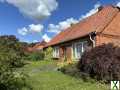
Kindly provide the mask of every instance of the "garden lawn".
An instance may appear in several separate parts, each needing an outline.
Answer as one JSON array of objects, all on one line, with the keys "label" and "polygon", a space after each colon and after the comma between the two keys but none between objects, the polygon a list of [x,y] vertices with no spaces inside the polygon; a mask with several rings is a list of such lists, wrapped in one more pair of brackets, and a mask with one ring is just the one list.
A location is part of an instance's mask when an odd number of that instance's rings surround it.
[{"label": "garden lawn", "polygon": [[[33,89],[34,90],[109,90],[108,86],[106,85],[101,84],[97,82],[91,83],[93,82],[85,82],[81,79],[79,79],[66,75],[61,72],[57,71],[57,69],[56,62],[54,61],[38,61],[34,62],[29,62],[31,63],[24,66],[24,67],[19,70],[21,70],[28,74],[29,74],[29,76],[27,80],[27,82]],[[29,90],[25,88],[24,88],[23,90]]]}]

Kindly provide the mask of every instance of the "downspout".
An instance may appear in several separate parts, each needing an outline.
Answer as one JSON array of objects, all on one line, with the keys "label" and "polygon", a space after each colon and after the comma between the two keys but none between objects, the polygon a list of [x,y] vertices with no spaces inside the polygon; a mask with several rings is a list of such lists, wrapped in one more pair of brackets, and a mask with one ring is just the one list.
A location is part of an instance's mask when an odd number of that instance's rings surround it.
[{"label": "downspout", "polygon": [[[94,33],[90,33],[89,36],[89,37],[93,44],[93,47],[97,46],[95,45],[95,41],[93,37],[92,39],[92,34]],[[96,34],[95,31],[94,34]]]}]

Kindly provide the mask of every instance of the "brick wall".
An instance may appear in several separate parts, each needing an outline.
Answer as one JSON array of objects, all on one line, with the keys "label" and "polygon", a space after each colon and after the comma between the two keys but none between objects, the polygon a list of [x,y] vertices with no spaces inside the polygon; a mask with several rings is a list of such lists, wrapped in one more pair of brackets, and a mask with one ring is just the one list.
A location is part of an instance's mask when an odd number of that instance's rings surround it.
[{"label": "brick wall", "polygon": [[114,43],[115,45],[119,45],[120,47],[120,13],[118,13],[114,18],[112,21],[113,22],[109,22],[111,23],[104,29],[102,33],[96,36],[96,44],[97,46],[102,44],[105,43],[105,44],[110,43]]},{"label": "brick wall", "polygon": [[96,40],[96,46],[98,46],[103,44],[114,43],[112,44],[116,45],[120,46],[120,38],[115,36],[108,35],[104,35],[100,34],[102,35],[97,35]]}]

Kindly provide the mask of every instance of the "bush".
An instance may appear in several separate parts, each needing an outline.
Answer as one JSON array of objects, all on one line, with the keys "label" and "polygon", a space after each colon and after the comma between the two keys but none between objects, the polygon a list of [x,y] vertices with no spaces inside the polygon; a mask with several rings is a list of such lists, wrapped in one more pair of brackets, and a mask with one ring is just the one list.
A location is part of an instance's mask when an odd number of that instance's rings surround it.
[{"label": "bush", "polygon": [[15,74],[15,71],[13,67],[14,65],[12,67],[11,61],[12,61],[10,56],[5,55],[7,54],[3,54],[1,55],[0,53],[0,90],[21,90],[21,88],[25,86],[25,84],[26,76],[22,73],[18,73],[16,72]]},{"label": "bush", "polygon": [[49,47],[44,51],[45,57],[44,59],[47,60],[52,60],[53,58],[53,49],[50,47]]},{"label": "bush", "polygon": [[37,51],[35,52],[29,53],[27,59],[30,60],[38,61],[39,60],[44,60],[44,52],[42,51]]},{"label": "bush", "polygon": [[25,45],[21,42],[19,42],[19,41],[15,36],[11,35],[7,36],[9,35],[4,35],[6,36],[0,36],[0,54],[1,56],[5,56],[9,58],[10,58],[11,62],[10,60],[11,63],[10,64],[15,67],[18,67],[23,65],[24,64],[23,59],[24,56],[25,58]]},{"label": "bush", "polygon": [[79,77],[80,73],[78,67],[77,69],[77,64],[75,63],[71,63],[73,64],[68,64],[58,69],[60,71],[64,73],[65,74],[76,77]]},{"label": "bush", "polygon": [[24,65],[23,58],[24,56],[25,58],[25,44],[24,44],[20,42],[19,41],[15,36],[11,35],[7,36],[9,35],[4,35],[6,36],[0,36],[0,90],[22,90],[23,87],[26,87],[26,75],[21,72],[22,73],[19,73],[14,70],[17,70],[15,69]]},{"label": "bush", "polygon": [[120,80],[120,48],[116,46],[115,46],[112,44],[106,44],[108,45],[103,45],[96,47],[89,51],[86,51],[83,55],[80,61],[79,62],[78,67],[80,71],[87,74],[93,78],[97,79],[98,80],[103,80],[107,81],[114,80]]}]

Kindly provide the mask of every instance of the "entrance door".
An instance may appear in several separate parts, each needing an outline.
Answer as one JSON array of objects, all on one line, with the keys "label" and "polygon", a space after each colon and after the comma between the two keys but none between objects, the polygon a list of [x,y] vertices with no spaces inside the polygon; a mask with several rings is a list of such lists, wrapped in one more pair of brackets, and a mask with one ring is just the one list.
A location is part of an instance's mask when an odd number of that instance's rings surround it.
[{"label": "entrance door", "polygon": [[61,56],[62,60],[70,62],[68,61],[71,61],[71,57],[72,53],[71,50],[71,46],[65,46],[61,47]]},{"label": "entrance door", "polygon": [[71,61],[71,57],[72,55],[71,50],[71,46],[67,46],[66,49],[66,55],[67,61]]},{"label": "entrance door", "polygon": [[66,62],[67,58],[67,54],[66,50],[67,50],[65,46],[63,50],[64,55],[64,59]]}]

